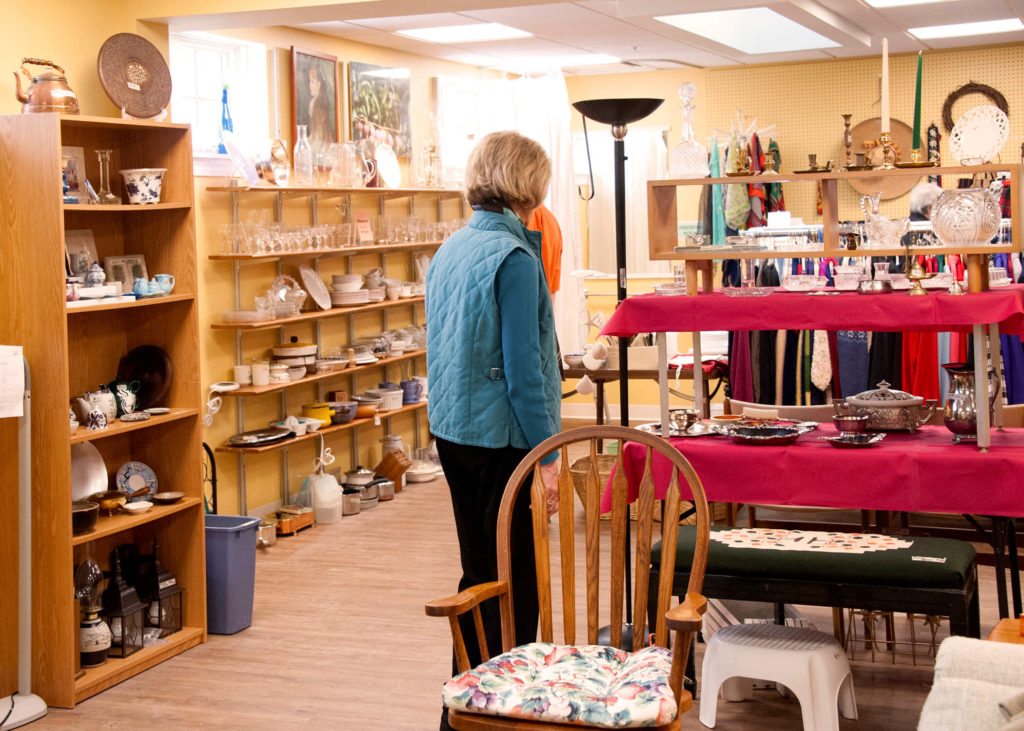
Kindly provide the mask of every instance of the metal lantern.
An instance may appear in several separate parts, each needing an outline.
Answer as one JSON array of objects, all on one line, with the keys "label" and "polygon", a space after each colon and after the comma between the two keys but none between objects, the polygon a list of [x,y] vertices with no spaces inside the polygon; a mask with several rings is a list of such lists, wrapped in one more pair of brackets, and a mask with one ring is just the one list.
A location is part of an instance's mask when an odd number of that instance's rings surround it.
[{"label": "metal lantern", "polygon": [[126,657],[143,648],[143,632],[145,621],[146,605],[140,601],[135,588],[125,582],[119,552],[115,550],[112,555],[113,565],[113,574],[103,595],[104,617],[111,631],[111,644],[108,655],[112,657]]},{"label": "metal lantern", "polygon": [[150,627],[160,627],[160,637],[166,637],[182,629],[182,596],[183,589],[179,586],[173,573],[163,567],[158,555],[158,543],[154,538],[153,551],[148,570],[139,577],[139,592],[143,600],[149,603],[147,622]]}]

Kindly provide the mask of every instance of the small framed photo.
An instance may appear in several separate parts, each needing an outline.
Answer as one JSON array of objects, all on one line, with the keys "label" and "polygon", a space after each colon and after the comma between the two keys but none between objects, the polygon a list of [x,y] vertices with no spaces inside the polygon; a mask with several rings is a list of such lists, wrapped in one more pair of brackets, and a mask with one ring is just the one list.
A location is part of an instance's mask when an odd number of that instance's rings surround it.
[{"label": "small framed photo", "polygon": [[66,272],[68,276],[81,277],[86,274],[94,262],[98,261],[97,251],[92,231],[88,229],[65,230]]},{"label": "small framed photo", "polygon": [[105,257],[103,264],[106,275],[106,283],[111,284],[116,281],[121,283],[121,291],[125,293],[132,293],[136,279],[149,280],[144,256],[140,254],[109,257]]},{"label": "small framed photo", "polygon": [[64,190],[63,195],[65,203],[79,203],[84,204],[89,202],[87,187],[84,148],[72,146],[62,146],[61,151],[63,180]]}]

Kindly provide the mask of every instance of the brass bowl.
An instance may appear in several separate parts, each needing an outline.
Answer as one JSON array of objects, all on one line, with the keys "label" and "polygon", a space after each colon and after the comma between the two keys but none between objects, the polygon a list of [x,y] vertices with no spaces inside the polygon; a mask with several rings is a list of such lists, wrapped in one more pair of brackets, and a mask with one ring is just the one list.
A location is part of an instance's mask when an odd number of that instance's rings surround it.
[{"label": "brass bowl", "polygon": [[88,496],[86,500],[96,503],[101,514],[108,517],[116,514],[121,506],[127,502],[127,497],[124,492],[116,490],[108,490]]},{"label": "brass bowl", "polygon": [[857,287],[858,294],[882,294],[891,293],[893,290],[891,283],[885,280],[862,280]]}]

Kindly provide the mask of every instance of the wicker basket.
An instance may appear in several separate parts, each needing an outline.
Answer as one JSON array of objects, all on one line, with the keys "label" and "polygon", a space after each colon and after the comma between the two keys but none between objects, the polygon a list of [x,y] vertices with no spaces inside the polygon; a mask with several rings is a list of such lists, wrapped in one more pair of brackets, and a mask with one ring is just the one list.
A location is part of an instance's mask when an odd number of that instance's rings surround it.
[{"label": "wicker basket", "polygon": [[[588,455],[577,459],[570,467],[570,472],[572,476],[574,488],[581,502],[585,506],[585,480],[591,466],[591,459]],[[616,454],[597,454],[597,469],[599,480],[599,485],[603,486],[607,483],[616,460]]]}]

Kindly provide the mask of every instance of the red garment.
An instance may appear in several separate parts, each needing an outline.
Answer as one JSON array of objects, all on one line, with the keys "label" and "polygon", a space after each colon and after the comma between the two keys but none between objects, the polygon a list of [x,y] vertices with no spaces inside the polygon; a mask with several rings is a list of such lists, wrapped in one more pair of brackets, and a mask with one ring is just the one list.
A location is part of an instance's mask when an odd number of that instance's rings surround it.
[{"label": "red garment", "polygon": [[563,243],[561,230],[556,218],[550,210],[542,205],[535,210],[527,224],[528,229],[542,232],[542,260],[550,293],[554,295],[560,288],[561,263]]},{"label": "red garment", "polygon": [[939,366],[937,336],[936,332],[904,332],[902,344],[902,390],[917,396],[938,401],[940,397],[939,374]]}]

